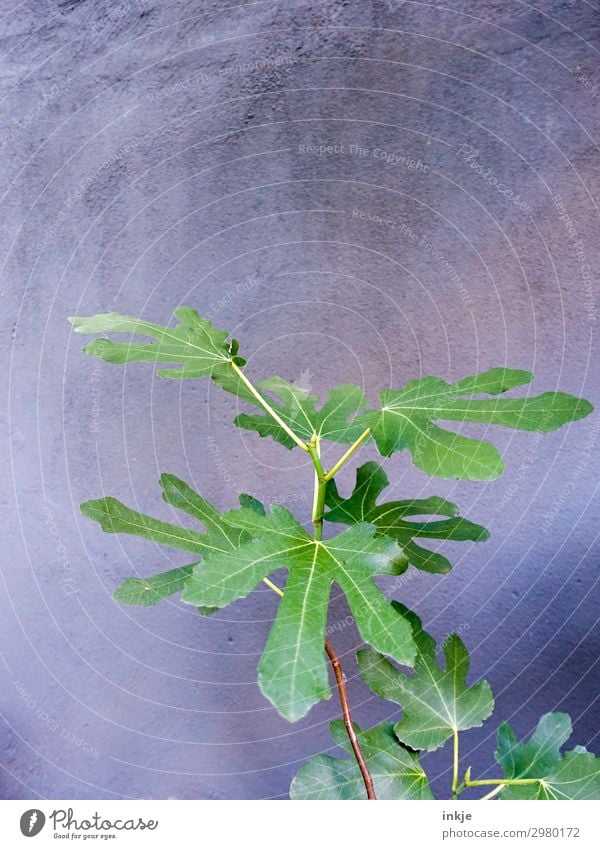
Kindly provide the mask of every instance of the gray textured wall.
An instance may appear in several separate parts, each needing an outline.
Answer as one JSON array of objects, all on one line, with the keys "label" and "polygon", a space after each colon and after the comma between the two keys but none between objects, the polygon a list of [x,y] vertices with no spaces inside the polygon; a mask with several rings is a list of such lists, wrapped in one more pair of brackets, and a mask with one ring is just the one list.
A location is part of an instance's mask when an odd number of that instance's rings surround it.
[{"label": "gray textured wall", "polygon": [[[165,322],[179,303],[195,306],[240,338],[254,376],[278,373],[321,391],[337,382],[361,382],[373,399],[379,386],[430,373],[454,379],[497,364],[532,369],[539,392],[559,387],[598,401],[592,336],[597,327],[599,64],[600,15],[591,3],[544,0],[539,9],[515,0],[454,1],[455,11],[415,2],[260,2],[237,6],[213,2],[37,1],[17,7],[1,0],[2,339],[8,354],[3,379],[2,423],[10,435],[2,490],[1,695],[1,797],[120,797],[285,798],[290,778],[305,757],[330,746],[326,723],[338,713],[334,699],[292,727],[278,717],[257,691],[254,670],[277,605],[266,588],[206,621],[176,600],[148,610],[118,606],[110,596],[122,578],[186,562],[184,557],[138,540],[104,535],[77,511],[80,501],[107,493],[166,518],[157,483],[161,470],[184,476],[222,508],[232,506],[240,489],[293,504],[304,521],[309,517],[310,470],[303,457],[231,427],[236,402],[203,382],[160,381],[146,365],[120,369],[85,358],[64,317],[114,309]],[[597,746],[597,558],[594,554],[599,422],[597,416],[545,437],[497,431],[494,436],[508,460],[505,476],[493,483],[430,482],[401,454],[388,463],[396,494],[445,494],[493,532],[488,544],[447,546],[456,570],[440,579],[416,572],[402,594],[439,638],[457,626],[472,651],[474,674],[488,676],[497,694],[498,713],[525,735],[547,709],[568,709],[575,719],[575,742]],[[355,677],[356,634],[351,626],[331,637],[344,657],[357,721],[367,725],[390,714]],[[465,735],[465,765],[491,767],[495,720]],[[449,752],[426,758],[439,790],[449,780]],[[301,151],[310,144],[339,146],[322,156]],[[339,598],[331,610],[333,624],[347,615]],[[381,216],[386,223],[360,218],[360,211]],[[494,177],[513,195],[499,193]]]}]

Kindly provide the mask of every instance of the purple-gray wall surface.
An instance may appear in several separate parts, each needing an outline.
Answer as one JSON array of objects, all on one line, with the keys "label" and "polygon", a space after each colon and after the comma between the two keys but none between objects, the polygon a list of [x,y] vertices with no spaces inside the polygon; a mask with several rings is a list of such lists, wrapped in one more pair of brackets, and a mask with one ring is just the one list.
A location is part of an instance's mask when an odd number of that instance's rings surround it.
[{"label": "purple-gray wall surface", "polygon": [[[1,0],[1,245],[4,348],[2,424],[10,439],[4,459],[0,665],[0,797],[9,798],[286,798],[291,777],[309,755],[333,748],[326,724],[339,715],[336,698],[316,706],[302,722],[288,725],[262,697],[256,683],[256,665],[278,603],[266,587],[208,619],[175,598],[149,609],[120,606],[111,595],[123,578],[187,563],[186,556],[131,537],[104,534],[78,511],[81,501],[110,494],[146,512],[169,518],[157,481],[162,470],[178,474],[222,508],[233,507],[241,490],[285,504],[308,521],[311,479],[308,458],[232,426],[237,403],[208,382],[157,379],[148,363],[118,368],[85,356],[65,317],[115,310],[167,324],[178,304],[191,305],[239,338],[254,377],[279,374],[319,393],[340,382],[360,383],[374,401],[378,388],[430,373],[453,380],[496,365],[531,369],[536,393],[559,388],[598,402],[598,369],[592,346],[598,323],[600,68],[600,12],[589,2],[490,0],[463,3],[267,0],[245,3],[76,0],[14,4]],[[551,708],[574,716],[573,742],[598,750],[597,497],[600,418],[592,416],[552,434],[492,433],[507,460],[504,477],[489,483],[428,480],[402,452],[387,463],[392,497],[444,494],[492,532],[487,544],[449,543],[455,570],[441,577],[413,571],[397,592],[439,639],[457,629],[473,654],[472,676],[489,678],[498,703],[494,719],[464,735],[463,764],[491,776],[496,726],[506,718],[522,736]],[[377,700],[358,677],[353,653],[360,643],[341,597],[330,608],[331,639],[343,658],[356,721],[364,726],[394,715],[393,706]],[[449,783],[451,754],[447,748],[424,759],[440,795]],[[354,473],[345,469],[339,484],[346,492]],[[360,459],[376,458],[374,448],[364,447]]]}]

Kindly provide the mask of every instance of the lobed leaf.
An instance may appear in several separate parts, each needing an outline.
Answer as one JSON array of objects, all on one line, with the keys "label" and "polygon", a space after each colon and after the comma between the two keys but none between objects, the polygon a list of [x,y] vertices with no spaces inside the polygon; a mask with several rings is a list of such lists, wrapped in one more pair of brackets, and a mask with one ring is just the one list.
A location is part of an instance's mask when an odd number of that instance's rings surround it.
[{"label": "lobed leaf", "polygon": [[[106,338],[95,340],[83,349],[88,354],[115,364],[146,361],[169,366],[156,371],[160,377],[179,378],[196,378],[209,376],[226,391],[257,408],[259,412],[239,414],[235,421],[238,426],[271,438],[291,449],[295,443],[277,421],[268,414],[237,372],[229,367],[232,362],[241,367],[246,361],[238,355],[238,344],[236,340],[227,341],[229,334],[215,327],[191,308],[179,307],[174,314],[179,322],[175,327],[163,326],[130,316],[113,313],[98,314],[90,317],[69,317],[76,332],[88,334],[130,334],[131,340],[116,342]],[[338,386],[330,391],[323,405],[317,409],[318,399],[301,386],[277,377],[272,377],[258,384],[272,407],[286,424],[308,442],[314,431],[323,439],[345,444],[353,442],[363,430],[355,424],[356,416],[366,408],[366,397],[359,387],[351,385]],[[137,336],[149,337],[153,341],[139,342]]]},{"label": "lobed leaf", "polygon": [[525,743],[519,742],[509,723],[504,723],[498,728],[496,759],[503,770],[505,777],[512,779],[538,777],[554,767],[560,758],[560,749],[571,735],[572,725],[569,714],[556,712],[543,715],[529,741]]},{"label": "lobed leaf", "polygon": [[533,376],[530,372],[503,368],[494,368],[453,384],[436,377],[425,377],[411,381],[401,390],[385,389],[380,392],[381,408],[376,411],[368,411],[357,418],[356,423],[364,428],[370,427],[379,451],[384,457],[408,448],[414,464],[431,476],[486,480],[498,477],[503,472],[503,461],[497,449],[490,443],[447,430],[434,423],[439,420],[498,425],[522,430],[545,432],[554,430],[566,423],[575,421],[588,415],[593,409],[589,402],[561,392],[548,392],[538,396],[521,398],[483,399],[468,397],[482,394],[497,395],[530,382]]},{"label": "lobed leaf", "polygon": [[[204,531],[192,530],[165,522],[131,509],[113,497],[108,497],[83,503],[80,508],[83,514],[97,522],[105,532],[129,534],[204,556],[213,551],[222,552],[235,549],[250,538],[242,529],[228,524],[221,513],[209,502],[197,493],[185,482],[173,475],[163,474],[160,479],[164,500],[171,505],[189,514],[204,527]],[[195,563],[163,572],[147,578],[130,577],[115,591],[114,598],[121,603],[150,606],[171,595],[182,590],[192,574]],[[263,505],[249,496],[242,495],[239,500],[253,510],[264,511]],[[217,607],[200,605],[200,612],[206,615],[215,611]]]},{"label": "lobed leaf", "polygon": [[415,653],[410,626],[397,613],[373,582],[373,575],[394,573],[400,549],[393,539],[375,535],[375,527],[361,522],[326,543],[313,539],[285,508],[275,504],[267,515],[262,504],[246,494],[240,497],[242,507],[222,514],[184,482],[173,475],[162,475],[163,500],[197,520],[205,530],[193,530],[158,520],[134,510],[111,497],[83,503],[81,512],[100,523],[106,532],[131,534],[198,554],[202,561],[148,578],[129,578],[116,592],[116,599],[129,604],[151,605],[182,589],[182,600],[199,608],[202,613],[209,613],[249,594],[263,578],[282,566],[289,570],[285,593],[259,665],[259,683],[263,692],[284,716],[293,721],[303,716],[316,701],[331,696],[324,650],[324,636],[331,584],[336,581],[346,595],[362,638],[399,661],[410,664]]},{"label": "lobed leaf", "polygon": [[[342,385],[330,390],[323,405],[317,409],[319,399],[300,386],[278,377],[272,377],[256,384],[264,393],[270,405],[287,425],[301,438],[308,441],[315,432],[321,439],[343,444],[351,444],[365,429],[356,423],[356,415],[366,407],[366,398],[360,387],[352,385]],[[247,401],[258,407],[260,413],[242,413],[235,418],[235,425],[256,432],[262,437],[270,437],[291,450],[295,443],[277,422],[265,412],[253,396],[249,396],[242,385],[228,377],[226,381],[218,378],[218,382],[229,391],[239,394]]]},{"label": "lobed leaf", "polygon": [[[422,538],[461,541],[469,540],[477,542],[489,539],[489,533],[485,528],[457,515],[458,506],[440,497],[396,501],[376,504],[378,497],[389,484],[386,473],[377,463],[370,461],[357,468],[355,488],[348,499],[340,498],[334,479],[327,482],[326,505],[331,508],[323,517],[327,521],[351,525],[363,521],[375,525],[379,533],[393,538],[399,543],[409,563],[419,569],[434,573],[446,573],[453,567],[444,555],[419,546],[414,540]],[[441,515],[451,517],[444,520],[424,522],[405,521],[408,516]]]},{"label": "lobed leaf", "polygon": [[[392,723],[385,722],[367,731],[361,731],[358,726],[354,726],[366,762],[374,784],[375,792],[379,800],[433,800],[427,777],[420,764],[418,753],[410,751],[400,743],[394,735]],[[355,758],[342,759],[320,754],[310,759],[295,776],[290,787],[290,798],[294,800],[345,800],[366,799],[366,794],[362,778]],[[343,722],[338,719],[329,725],[334,741],[350,754],[350,747]]]},{"label": "lobed leaf", "polygon": [[199,554],[206,552],[210,547],[205,534],[159,520],[139,512],[128,507],[114,497],[110,496],[82,503],[80,509],[85,516],[97,522],[105,533],[123,533],[145,538],[161,544]]},{"label": "lobed leaf", "polygon": [[89,317],[69,317],[76,332],[87,334],[103,334],[114,333],[149,337],[155,341],[141,342],[132,339],[126,342],[115,342],[105,338],[96,340],[86,346],[83,350],[88,354],[114,364],[144,361],[169,364],[171,367],[160,369],[157,376],[172,378],[196,378],[206,376],[216,376],[221,371],[229,371],[226,367],[231,361],[241,366],[246,362],[237,355],[238,346],[236,341],[227,342],[229,334],[213,326],[209,320],[201,318],[195,310],[185,307],[180,307],[173,313],[180,323],[174,327],[163,326],[137,318],[116,313],[99,314]]},{"label": "lobed leaf", "polygon": [[443,642],[445,669],[437,663],[435,639],[423,630],[419,618],[400,603],[392,602],[393,606],[412,627],[417,653],[414,665],[414,675],[408,676],[371,648],[359,651],[357,657],[361,674],[366,683],[377,695],[402,705],[403,717],[394,727],[395,733],[402,742],[414,749],[432,751],[440,747],[457,732],[480,726],[492,713],[494,702],[490,686],[487,681],[481,681],[470,687],[466,685],[470,661],[468,653],[459,636],[454,633]]},{"label": "lobed leaf", "polygon": [[259,665],[259,684],[264,694],[287,719],[294,722],[303,716],[316,701],[331,697],[324,648],[324,635],[331,584],[335,581],[345,594],[362,638],[382,652],[410,665],[415,652],[410,625],[392,607],[372,580],[375,575],[389,573],[398,555],[397,543],[386,537],[375,537],[375,527],[364,523],[358,524],[332,539],[322,542],[311,537],[285,508],[275,504],[265,517],[247,508],[224,514],[224,520],[252,535],[252,541],[243,544],[234,551],[209,555],[195,567],[182,596],[183,601],[196,605],[212,605],[221,607],[249,594],[259,582],[280,566],[289,571],[284,595]]},{"label": "lobed leaf", "polygon": [[498,729],[496,758],[502,769],[504,775],[508,780],[538,778],[538,782],[534,784],[507,786],[498,797],[505,800],[535,799],[540,800],[600,799],[600,759],[581,746],[561,755],[561,748],[570,736],[572,728],[570,718],[567,714],[556,712],[543,715],[528,742],[519,742],[511,726],[505,723]]}]

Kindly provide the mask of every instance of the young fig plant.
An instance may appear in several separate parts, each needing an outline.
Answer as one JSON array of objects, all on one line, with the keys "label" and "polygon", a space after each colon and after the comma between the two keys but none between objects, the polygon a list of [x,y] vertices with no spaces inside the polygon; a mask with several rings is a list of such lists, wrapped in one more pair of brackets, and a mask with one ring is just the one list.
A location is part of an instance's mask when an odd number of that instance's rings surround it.
[{"label": "young fig plant", "polygon": [[[178,567],[155,575],[128,577],[114,592],[122,604],[150,606],[176,593],[206,616],[250,594],[262,581],[280,597],[279,607],[258,666],[258,686],[282,716],[292,722],[302,719],[316,702],[330,698],[329,661],[339,696],[343,720],[331,723],[332,739],[351,755],[346,759],[322,755],[311,758],[295,777],[289,794],[296,799],[433,799],[421,755],[453,741],[452,794],[455,798],[469,788],[493,786],[484,798],[600,798],[600,760],[580,747],[564,754],[559,750],[570,734],[570,720],[563,714],[546,714],[528,743],[519,742],[509,725],[499,726],[497,759],[502,773],[497,779],[472,779],[470,767],[460,776],[459,732],[481,725],[491,715],[494,703],[489,683],[468,684],[469,655],[459,636],[453,634],[444,642],[444,666],[438,664],[435,640],[422,629],[419,618],[398,601],[390,602],[373,578],[399,574],[411,567],[433,573],[447,573],[452,567],[445,555],[426,547],[427,540],[485,541],[488,530],[459,515],[458,506],[438,496],[382,502],[381,495],[390,482],[380,465],[371,461],[357,468],[355,489],[346,499],[340,495],[334,478],[364,444],[372,442],[383,457],[406,449],[415,465],[431,476],[489,481],[503,473],[503,461],[494,445],[437,424],[452,422],[489,425],[532,431],[550,431],[590,414],[589,402],[561,392],[503,398],[505,392],[530,384],[533,374],[522,370],[495,368],[450,384],[438,377],[418,378],[399,388],[383,388],[380,408],[370,410],[363,389],[352,384],[333,387],[323,402],[301,387],[275,375],[255,383],[249,377],[237,342],[189,307],[175,309],[175,326],[164,326],[114,312],[69,319],[77,333],[101,335],[84,348],[87,354],[114,364],[153,362],[159,378],[209,378],[250,408],[236,417],[235,424],[309,456],[313,467],[313,506],[310,532],[281,504],[266,505],[242,492],[238,506],[222,512],[178,477],[164,473],[160,479],[163,500],[196,521],[196,528],[172,524],[132,509],[111,496],[82,503],[81,511],[108,533],[132,534],[194,555]],[[363,731],[353,724],[341,662],[325,636],[329,601],[333,582],[343,591],[361,639],[369,646],[357,654],[362,678],[375,694],[402,707],[402,718]],[[328,469],[322,464],[321,443],[336,443],[346,448]],[[270,576],[281,567],[288,572],[284,589],[276,586]],[[324,524],[348,527],[325,535]],[[120,342],[106,336],[120,334]]]}]

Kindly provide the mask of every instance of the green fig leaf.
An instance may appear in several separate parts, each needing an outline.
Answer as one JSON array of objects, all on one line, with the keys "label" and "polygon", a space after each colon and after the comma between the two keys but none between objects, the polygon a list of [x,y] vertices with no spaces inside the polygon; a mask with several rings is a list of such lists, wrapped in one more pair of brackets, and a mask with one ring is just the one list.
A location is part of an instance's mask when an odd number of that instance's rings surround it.
[{"label": "green fig leaf", "polygon": [[[400,743],[393,733],[393,723],[386,722],[362,732],[358,726],[354,726],[364,758],[372,778],[376,797],[380,800],[433,800],[427,777],[420,764],[418,753],[410,751]],[[294,777],[290,790],[290,798],[294,800],[353,800],[366,798],[365,787],[356,760],[352,757],[343,759],[321,754],[311,758]],[[334,741],[350,754],[350,748],[343,722],[338,719],[329,725]]]},{"label": "green fig leaf", "polygon": [[459,636],[454,633],[443,642],[445,668],[437,663],[435,639],[423,630],[419,618],[400,603],[392,602],[398,612],[411,625],[417,649],[413,676],[403,673],[378,653],[370,649],[360,650],[357,655],[361,675],[370,688],[381,697],[400,704],[403,710],[402,719],[393,727],[400,741],[414,749],[432,751],[444,745],[455,733],[482,725],[492,712],[494,703],[490,685],[485,680],[470,686],[466,685],[470,661],[468,652]]},{"label": "green fig leaf", "polygon": [[222,513],[184,482],[172,475],[161,475],[164,501],[196,518],[205,530],[193,530],[158,520],[134,510],[111,497],[84,503],[80,509],[108,532],[131,534],[197,554],[200,562],[146,578],[129,578],[116,592],[117,599],[129,604],[153,604],[182,589],[182,599],[207,614],[249,594],[261,580],[282,566],[289,570],[285,593],[259,666],[259,683],[263,692],[283,715],[293,721],[302,717],[316,701],[330,697],[324,638],[331,585],[335,581],[345,593],[361,637],[382,652],[410,665],[415,653],[410,625],[395,611],[373,581],[375,575],[395,573],[399,550],[395,540],[375,535],[376,529],[367,523],[358,524],[327,542],[317,541],[282,506],[274,505],[269,515],[255,498],[241,495],[242,508]]},{"label": "green fig leaf", "polygon": [[384,457],[408,448],[415,465],[431,476],[479,480],[495,479],[503,472],[503,461],[497,449],[487,441],[474,439],[440,427],[435,421],[451,421],[499,426],[530,431],[547,432],[587,416],[593,409],[589,402],[561,392],[548,392],[541,395],[522,398],[472,398],[473,395],[499,395],[510,389],[529,383],[534,378],[530,372],[503,368],[494,368],[456,383],[448,383],[438,377],[425,377],[410,381],[402,390],[385,389],[380,392],[381,408],[376,411],[369,411],[357,417],[356,424],[365,428],[370,427],[379,451]]},{"label": "green fig leaf", "polygon": [[580,746],[562,755],[561,748],[571,735],[572,727],[570,718],[567,714],[556,712],[543,715],[528,742],[520,742],[509,724],[505,723],[498,729],[496,758],[508,780],[538,779],[537,783],[507,786],[498,797],[502,800],[547,800],[600,799],[600,759]]},{"label": "green fig leaf", "polygon": [[[366,399],[362,389],[353,385],[342,385],[330,390],[322,407],[317,407],[319,399],[300,385],[289,382],[279,377],[272,377],[257,384],[276,413],[298,436],[308,442],[315,432],[320,439],[343,444],[351,444],[365,428],[355,423],[356,415],[366,407]],[[219,379],[219,383],[230,391],[234,391],[259,408],[259,413],[241,413],[235,420],[236,426],[257,432],[261,437],[269,437],[288,448],[293,448],[295,443],[278,423],[263,409],[255,398],[246,394],[242,386],[237,392],[238,383],[230,380],[226,382]]]},{"label": "green fig leaf", "polygon": [[410,625],[392,607],[373,581],[374,576],[391,572],[398,553],[397,543],[386,537],[375,537],[375,527],[361,523],[326,541],[318,541],[311,537],[285,508],[273,504],[270,514],[263,516],[248,508],[224,513],[224,521],[247,532],[253,539],[235,550],[206,556],[195,568],[185,587],[182,600],[191,604],[222,607],[249,594],[259,582],[279,567],[285,567],[288,572],[284,595],[259,665],[259,684],[263,693],[284,717],[292,721],[300,720],[317,700],[330,698],[328,670],[324,648],[324,637],[331,585],[335,581],[345,594],[358,629],[364,640],[400,662],[411,664],[415,652]]},{"label": "green fig leaf", "polygon": [[237,355],[237,341],[227,342],[229,334],[214,327],[210,321],[200,317],[196,311],[187,307],[178,307],[173,315],[180,321],[175,327],[162,326],[137,318],[116,313],[99,314],[89,317],[69,317],[76,332],[87,334],[126,334],[152,338],[152,342],[140,342],[134,339],[124,342],[115,342],[105,338],[94,340],[83,349],[87,354],[114,364],[123,364],[142,361],[169,364],[169,368],[163,368],[157,371],[158,376],[172,378],[197,378],[207,376],[217,376],[219,371],[229,371],[228,364],[244,365],[245,361]]},{"label": "green fig leaf", "polygon": [[[377,463],[370,461],[357,468],[355,487],[350,497],[345,499],[339,496],[336,484],[333,479],[327,483],[326,505],[331,508],[323,517],[327,521],[351,525],[363,521],[375,525],[379,532],[395,539],[400,545],[409,563],[419,569],[434,573],[446,573],[452,569],[450,561],[441,553],[429,550],[417,544],[414,539],[429,539],[479,542],[489,538],[489,533],[485,528],[457,515],[458,507],[453,503],[435,496],[424,499],[402,500],[377,504],[377,499],[389,483],[386,473]],[[438,515],[450,517],[443,520],[421,522],[407,521],[408,516]]]}]

